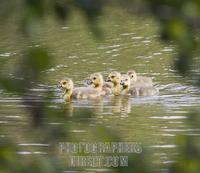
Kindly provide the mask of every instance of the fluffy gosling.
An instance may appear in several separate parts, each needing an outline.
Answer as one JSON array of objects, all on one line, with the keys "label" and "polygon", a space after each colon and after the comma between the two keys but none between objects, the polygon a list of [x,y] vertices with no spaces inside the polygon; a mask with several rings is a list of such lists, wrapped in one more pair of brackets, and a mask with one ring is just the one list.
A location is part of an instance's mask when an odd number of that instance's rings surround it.
[{"label": "fluffy gosling", "polygon": [[117,96],[121,94],[121,84],[120,86],[121,78],[121,74],[119,72],[115,71],[111,72],[108,76],[107,80],[108,82],[112,82],[113,83],[112,92],[113,94]]},{"label": "fluffy gosling", "polygon": [[72,80],[68,78],[66,79],[64,79],[59,82],[59,85],[64,91],[63,97],[66,102],[70,101],[72,99],[95,99],[100,97],[100,93],[96,90],[92,88],[86,87],[80,87],[74,88],[74,85]]},{"label": "fluffy gosling", "polygon": [[153,86],[153,83],[151,78],[150,77],[142,76],[138,76],[136,72],[133,70],[131,70],[127,72],[127,76],[128,74],[131,80],[131,85],[134,86],[139,85],[143,85],[144,87]]}]

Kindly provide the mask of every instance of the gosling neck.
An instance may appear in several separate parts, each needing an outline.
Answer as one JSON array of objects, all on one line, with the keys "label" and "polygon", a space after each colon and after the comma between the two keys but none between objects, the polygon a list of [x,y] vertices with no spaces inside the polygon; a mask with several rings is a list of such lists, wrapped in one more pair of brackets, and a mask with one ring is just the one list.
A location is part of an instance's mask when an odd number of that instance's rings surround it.
[{"label": "gosling neck", "polygon": [[65,89],[63,96],[65,101],[67,102],[71,100],[72,94],[73,93],[72,89]]},{"label": "gosling neck", "polygon": [[124,85],[122,88],[123,95],[124,94],[129,94],[130,86],[128,85]]},{"label": "gosling neck", "polygon": [[100,92],[103,90],[103,84],[98,84],[94,86],[95,89]]},{"label": "gosling neck", "polygon": [[135,82],[137,81],[137,75],[135,75],[133,79],[132,77],[132,81]]},{"label": "gosling neck", "polygon": [[121,88],[120,83],[113,83],[113,94],[116,95],[120,95],[121,91]]}]

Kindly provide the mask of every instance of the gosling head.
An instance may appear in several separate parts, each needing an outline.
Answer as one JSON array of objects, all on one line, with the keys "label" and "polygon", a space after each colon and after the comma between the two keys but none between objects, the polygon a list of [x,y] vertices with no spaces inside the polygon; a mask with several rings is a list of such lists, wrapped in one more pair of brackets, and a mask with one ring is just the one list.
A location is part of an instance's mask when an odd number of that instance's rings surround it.
[{"label": "gosling head", "polygon": [[125,74],[121,76],[121,80],[120,85],[122,85],[123,89],[129,88],[131,83],[130,77],[126,74]]},{"label": "gosling head", "polygon": [[64,79],[59,82],[59,86],[63,89],[67,91],[69,91],[73,89],[74,85],[73,86],[73,81],[71,79],[67,78],[68,79]]},{"label": "gosling head", "polygon": [[104,86],[103,85],[103,76],[99,73],[93,73],[95,74],[91,74],[89,78],[91,82],[91,83],[94,87],[95,88]]},{"label": "gosling head", "polygon": [[115,71],[114,71],[110,73],[107,79],[108,82],[112,82],[115,86],[116,85],[120,84],[121,78],[121,74],[119,72]]},{"label": "gosling head", "polygon": [[127,72],[127,74],[130,78],[131,81],[136,82],[137,80],[137,75],[135,71],[133,70],[131,70]]}]

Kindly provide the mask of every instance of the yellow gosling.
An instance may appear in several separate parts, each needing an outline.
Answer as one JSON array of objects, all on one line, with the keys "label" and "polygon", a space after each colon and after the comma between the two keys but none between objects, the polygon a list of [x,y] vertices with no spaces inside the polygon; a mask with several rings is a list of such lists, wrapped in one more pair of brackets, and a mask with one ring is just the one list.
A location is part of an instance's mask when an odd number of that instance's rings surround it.
[{"label": "yellow gosling", "polygon": [[130,77],[126,74],[122,74],[124,75],[121,75],[121,80],[120,84],[122,87],[122,89],[121,94],[124,95],[130,95],[130,91],[129,93],[130,89],[131,83]]},{"label": "yellow gosling", "polygon": [[120,86],[121,78],[121,74],[119,72],[115,71],[114,71],[110,73],[107,80],[108,82],[112,82],[113,83],[112,92],[113,94],[117,96],[118,95],[120,95],[121,91],[121,84]]},{"label": "yellow gosling", "polygon": [[86,87],[80,87],[74,88],[74,85],[72,80],[68,78],[66,79],[64,79],[59,82],[59,85],[64,91],[63,97],[66,102],[70,101],[72,99],[96,99],[100,97],[100,95],[98,91],[92,88]]},{"label": "yellow gosling", "polygon": [[100,95],[112,94],[111,85],[109,83],[105,83],[103,79],[103,76],[99,73],[93,73],[95,74],[91,74],[89,78],[90,82],[90,85],[99,92],[102,94]]}]

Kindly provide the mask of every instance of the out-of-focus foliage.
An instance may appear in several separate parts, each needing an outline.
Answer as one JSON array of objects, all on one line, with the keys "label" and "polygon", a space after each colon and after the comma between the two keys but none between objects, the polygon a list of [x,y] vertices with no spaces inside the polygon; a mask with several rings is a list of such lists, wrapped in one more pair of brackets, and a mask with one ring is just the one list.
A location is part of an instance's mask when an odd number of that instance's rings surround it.
[{"label": "out-of-focus foliage", "polygon": [[26,160],[20,157],[21,156],[16,153],[16,148],[12,143],[4,141],[1,141],[0,144],[0,172],[3,173],[9,173],[13,172],[22,173],[28,172],[33,173],[31,172],[46,173],[60,173],[61,171],[61,166],[57,164],[57,162],[51,158],[47,157],[49,156],[39,157],[30,157],[26,158]]},{"label": "out-of-focus foliage", "polygon": [[150,1],[149,2],[151,11],[154,16],[160,21],[161,25],[161,36],[164,40],[168,40],[168,41],[172,40],[177,45],[178,49],[176,63],[176,67],[183,75],[187,75],[187,73],[190,68],[192,60],[194,56],[194,51],[198,50],[199,48],[199,40],[197,40],[198,36],[194,33],[198,33],[200,25],[200,4],[198,0],[188,0],[184,1],[176,0],[175,1],[171,0],[161,1],[163,0],[152,0]]},{"label": "out-of-focus foliage", "polygon": [[[177,139],[177,143],[179,147],[179,154],[176,162],[172,165],[170,169],[170,173],[189,173],[187,172],[194,173],[198,173],[200,169],[200,138],[198,137],[198,133],[197,131],[197,136],[179,136]],[[199,110],[197,111],[193,111],[190,115],[189,123],[191,123],[191,128],[198,128],[200,127],[200,123]]]},{"label": "out-of-focus foliage", "polygon": [[[161,38],[166,41],[173,41],[177,46],[177,54],[175,59],[176,67],[183,75],[187,75],[196,52],[199,48],[200,42],[199,38],[200,18],[200,0],[145,0],[141,1],[137,0],[110,0],[106,1],[100,0],[0,0],[0,18],[1,22],[7,22],[11,18],[15,20],[20,20],[21,26],[21,30],[27,37],[27,42],[32,43],[33,40],[37,42],[34,37],[35,32],[37,32],[37,27],[44,16],[53,15],[62,22],[67,21],[72,11],[77,10],[81,11],[93,32],[98,36],[100,33],[97,20],[99,15],[103,12],[103,8],[109,5],[114,7],[127,9],[128,12],[140,15],[150,14],[154,15],[161,25]],[[27,106],[32,121],[29,130],[32,130],[32,137],[37,136],[43,142],[50,144],[48,155],[44,156],[29,157],[25,160],[18,155],[16,145],[12,142],[0,141],[0,172],[4,173],[15,172],[36,172],[40,173],[61,172],[62,165],[58,165],[59,161],[54,152],[56,142],[63,140],[69,139],[68,132],[70,127],[70,123],[66,126],[58,125],[51,125],[51,119],[55,120],[60,118],[60,120],[67,121],[66,117],[70,114],[70,108],[67,112],[65,107],[58,111],[52,110],[46,103],[49,98],[50,92],[39,97],[33,95],[31,90],[37,82],[41,80],[42,75],[41,72],[48,68],[51,62],[51,58],[48,54],[47,48],[38,47],[34,48],[28,48],[24,54],[21,64],[18,65],[16,72],[18,79],[10,79],[0,75],[0,86],[12,92],[16,92],[22,97],[24,102]],[[199,167],[200,160],[199,153],[199,141],[190,137],[183,137],[181,140],[180,160],[171,167],[171,172],[187,172],[196,173],[200,170]],[[129,167],[125,169],[118,169],[117,172],[131,172],[135,169],[136,172],[147,172],[148,168],[142,163],[145,156],[131,158]],[[41,102],[34,102],[35,96]],[[107,139],[109,137],[101,134],[103,138]],[[80,114],[93,116],[87,113]],[[32,94],[32,99],[27,98]],[[111,135],[110,138],[114,140]]]}]

